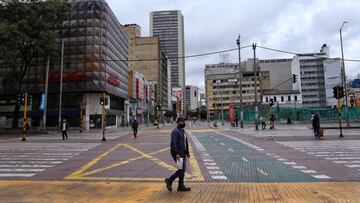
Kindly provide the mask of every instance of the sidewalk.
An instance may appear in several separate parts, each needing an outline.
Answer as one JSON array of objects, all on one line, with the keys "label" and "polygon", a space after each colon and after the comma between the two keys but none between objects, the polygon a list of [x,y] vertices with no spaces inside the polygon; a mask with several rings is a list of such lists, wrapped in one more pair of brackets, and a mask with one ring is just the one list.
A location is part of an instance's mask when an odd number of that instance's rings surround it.
[{"label": "sidewalk", "polygon": [[182,193],[174,191],[169,193],[165,187],[164,183],[134,182],[95,182],[41,181],[0,181],[0,191],[1,201],[8,202],[270,202],[358,202],[360,198],[360,183],[356,182],[348,183],[330,183],[325,182],[319,183],[195,183],[187,184],[193,188],[191,192]]}]

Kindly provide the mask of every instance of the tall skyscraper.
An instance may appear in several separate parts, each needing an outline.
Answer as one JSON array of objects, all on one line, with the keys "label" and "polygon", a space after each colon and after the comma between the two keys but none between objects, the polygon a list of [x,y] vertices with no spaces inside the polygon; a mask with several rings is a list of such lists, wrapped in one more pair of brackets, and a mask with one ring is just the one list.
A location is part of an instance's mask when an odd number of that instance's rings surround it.
[{"label": "tall skyscraper", "polygon": [[150,35],[158,37],[160,41],[160,48],[162,52],[164,52],[171,62],[171,78],[172,80],[171,85],[174,89],[174,87],[181,87],[184,91],[185,87],[185,70],[184,49],[184,20],[181,11],[177,10],[173,10],[169,11],[155,11],[150,13]]}]

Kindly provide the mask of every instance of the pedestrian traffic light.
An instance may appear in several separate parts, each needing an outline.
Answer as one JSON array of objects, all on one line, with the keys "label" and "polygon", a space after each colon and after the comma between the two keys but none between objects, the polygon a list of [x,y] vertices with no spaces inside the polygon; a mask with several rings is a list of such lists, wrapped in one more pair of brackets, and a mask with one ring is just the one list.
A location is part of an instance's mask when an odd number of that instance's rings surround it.
[{"label": "pedestrian traffic light", "polygon": [[297,81],[297,75],[293,74],[293,83],[296,83]]},{"label": "pedestrian traffic light", "polygon": [[336,87],[333,87],[333,97],[337,99],[338,99],[338,91],[337,90],[338,86],[334,86]]},{"label": "pedestrian traffic light", "polygon": [[274,101],[271,97],[270,100],[270,101],[269,105],[272,106],[274,105]]}]

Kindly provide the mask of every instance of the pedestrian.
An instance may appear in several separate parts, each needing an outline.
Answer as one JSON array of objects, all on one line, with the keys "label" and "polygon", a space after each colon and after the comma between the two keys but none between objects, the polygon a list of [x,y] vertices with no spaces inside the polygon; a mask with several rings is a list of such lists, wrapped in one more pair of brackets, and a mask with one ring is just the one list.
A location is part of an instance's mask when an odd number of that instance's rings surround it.
[{"label": "pedestrian", "polygon": [[63,119],[62,125],[61,128],[62,132],[62,136],[63,140],[68,139],[67,131],[68,129],[68,125],[66,119]]},{"label": "pedestrian", "polygon": [[265,130],[266,126],[266,117],[264,116],[261,117],[262,126],[262,130]]},{"label": "pedestrian", "polygon": [[270,129],[274,129],[274,125],[275,117],[273,113],[271,113],[270,116]]},{"label": "pedestrian", "polygon": [[320,119],[318,114],[316,113],[315,113],[312,119],[312,124],[314,132],[315,139],[320,139]]},{"label": "pedestrian", "polygon": [[186,158],[190,158],[189,149],[188,138],[186,134],[184,129],[186,125],[185,123],[185,119],[183,117],[179,116],[177,119],[177,127],[172,131],[171,136],[171,155],[175,162],[176,162],[178,169],[173,175],[168,178],[165,179],[166,186],[168,190],[168,191],[172,191],[172,185],[173,181],[177,178],[179,178],[178,186],[177,191],[191,191],[191,188],[186,187],[184,184],[184,180],[186,168]]},{"label": "pedestrian", "polygon": [[138,126],[138,122],[136,118],[135,117],[132,123],[132,127],[134,136],[134,138],[137,138]]}]

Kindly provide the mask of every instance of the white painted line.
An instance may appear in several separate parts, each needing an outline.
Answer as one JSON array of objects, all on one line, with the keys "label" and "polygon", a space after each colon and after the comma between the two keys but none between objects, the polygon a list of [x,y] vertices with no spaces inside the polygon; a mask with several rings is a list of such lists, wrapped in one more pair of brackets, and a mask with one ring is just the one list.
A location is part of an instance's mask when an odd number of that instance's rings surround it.
[{"label": "white painted line", "polygon": [[284,164],[291,165],[296,165],[296,163],[294,162],[283,162]]},{"label": "white painted line", "polygon": [[293,168],[298,169],[306,169],[306,167],[304,166],[292,166]]},{"label": "white painted line", "polygon": [[360,168],[360,165],[344,165],[351,168]]},{"label": "white painted line", "polygon": [[214,162],[214,160],[212,159],[205,159],[202,161],[207,162]]},{"label": "white painted line", "polygon": [[18,168],[16,167],[23,168],[49,168],[54,166],[52,165],[0,165],[0,168]]},{"label": "white painted line", "polygon": [[206,163],[208,162],[204,163],[204,165],[209,166],[215,166],[217,164],[215,163]]},{"label": "white painted line", "polygon": [[314,170],[301,170],[302,172],[307,173],[318,173]]},{"label": "white painted line", "polygon": [[223,143],[219,143],[224,146],[226,144]]},{"label": "white painted line", "polygon": [[242,157],[242,160],[246,162],[249,162],[247,161],[249,160],[244,157]]},{"label": "white painted line", "polygon": [[227,177],[222,175],[218,176],[212,176],[212,179],[221,180],[227,180]]},{"label": "white painted line", "polygon": [[287,159],[281,158],[277,160],[281,161],[287,161]]},{"label": "white painted line", "polygon": [[257,171],[261,173],[262,175],[267,176],[269,175],[264,171],[261,169],[257,168]]},{"label": "white painted line", "polygon": [[331,179],[331,177],[324,175],[311,175],[314,177],[318,179]]},{"label": "white painted line", "polygon": [[13,171],[18,172],[40,172],[46,170],[44,169],[0,169],[0,172],[15,172]]},{"label": "white painted line", "polygon": [[209,174],[214,175],[221,175],[224,173],[221,171],[209,171]]},{"label": "white painted line", "polygon": [[9,173],[1,174],[0,172],[0,177],[31,177],[35,175],[37,174],[26,173],[28,174],[13,173]]},{"label": "white painted line", "polygon": [[207,166],[206,168],[209,170],[219,170],[219,167],[215,166]]},{"label": "white painted line", "polygon": [[219,141],[217,140],[219,139],[215,138],[216,141]]},{"label": "white painted line", "polygon": [[234,152],[234,150],[230,148],[228,148],[229,151]]}]

